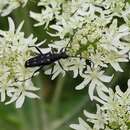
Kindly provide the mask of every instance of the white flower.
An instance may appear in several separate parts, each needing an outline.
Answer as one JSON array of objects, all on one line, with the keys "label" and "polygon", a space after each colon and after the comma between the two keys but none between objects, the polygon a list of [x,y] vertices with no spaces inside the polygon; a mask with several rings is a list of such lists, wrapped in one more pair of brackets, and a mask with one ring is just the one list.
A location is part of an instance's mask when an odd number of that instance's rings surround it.
[{"label": "white flower", "polygon": [[121,42],[121,38],[130,34],[130,30],[128,26],[126,24],[122,24],[122,25],[118,27],[118,22],[116,18],[114,21],[113,19],[113,21],[109,28],[107,28],[103,31],[105,31],[101,40],[102,44],[102,46],[109,50],[114,50],[118,48],[120,49],[124,49],[124,45],[122,41]]},{"label": "white flower", "polygon": [[121,51],[123,52],[119,51],[121,52],[117,51],[117,52],[112,51],[108,51],[108,52],[105,56],[104,60],[107,64],[108,63],[117,71],[123,72],[123,70],[120,65],[119,63],[122,62],[128,62],[128,55],[127,57],[126,52]]},{"label": "white flower", "polygon": [[75,58],[73,58],[69,60],[69,64],[67,65],[68,67],[68,71],[72,71],[74,74],[73,78],[75,78],[79,75],[82,75],[84,70],[86,66],[86,64],[85,59]]},{"label": "white flower", "polygon": [[59,36],[62,40],[64,38],[67,33],[73,34],[73,30],[71,25],[66,21],[65,21],[63,17],[62,20],[58,23],[56,25],[52,25],[49,27],[57,31],[57,33],[55,34],[50,34],[49,32],[50,35],[55,36]]},{"label": "white flower", "polygon": [[0,12],[1,16],[5,16],[11,13],[12,11],[20,6],[24,7],[27,3],[29,1],[27,0],[0,0]]},{"label": "white flower", "polygon": [[[64,77],[66,73],[65,70],[67,70],[66,66],[64,65],[65,61],[60,61],[60,64],[58,62],[55,62],[55,65],[53,67],[45,71],[45,74],[47,74],[47,75],[52,75],[51,79],[53,80],[53,79],[55,79],[59,74],[62,74]],[[62,64],[60,65],[60,64]],[[63,68],[62,68],[63,67]]]},{"label": "white flower", "polygon": [[[32,98],[36,98],[39,97],[34,94],[26,91],[29,91],[27,90],[34,91],[38,89],[34,89],[33,85],[32,85],[30,80],[28,81],[25,79],[27,79],[32,76],[33,72],[38,68],[28,68],[30,69],[25,68],[25,61],[32,56],[33,52],[35,55],[35,48],[30,48],[27,46],[34,45],[37,40],[37,38],[33,38],[33,35],[31,35],[27,38],[24,37],[24,33],[20,31],[23,25],[23,22],[19,25],[17,29],[15,29],[15,25],[12,19],[10,18],[8,18],[9,24],[9,30],[7,31],[0,30],[0,62],[1,66],[0,73],[0,88],[1,100],[2,102],[6,102],[6,98],[10,96],[11,100],[9,103],[13,103],[11,102],[16,101],[16,107],[18,108],[22,106],[25,98],[25,96]],[[24,82],[20,82],[23,80],[24,80],[26,81]],[[15,96],[15,101],[14,99]],[[17,83],[16,81],[17,79]]]},{"label": "white flower", "polygon": [[81,75],[84,79],[81,84],[80,83],[77,87],[76,85],[76,90],[78,90],[82,89],[88,85],[89,87],[89,88],[88,92],[91,99],[92,101],[93,99],[94,90],[96,89],[96,90],[99,96],[100,95],[104,95],[104,92],[108,92],[108,88],[102,83],[104,82],[109,83],[112,79],[113,76],[110,76],[104,75],[104,71],[101,71],[99,67],[95,68],[90,68],[88,65],[87,67],[86,74],[83,74]]},{"label": "white flower", "polygon": [[130,23],[130,5],[128,1],[126,4],[125,10],[124,10],[120,13],[123,15],[121,15],[126,23],[129,25]]},{"label": "white flower", "polygon": [[49,23],[53,18],[53,12],[50,11],[52,11],[49,7],[45,10],[44,11],[43,9],[41,14],[39,13],[35,13],[31,11],[30,12],[30,17],[33,17],[31,18],[38,20],[36,21],[40,22],[34,25],[35,27],[40,26],[46,24],[45,26],[47,27]]},{"label": "white flower", "polygon": [[120,16],[121,13],[126,5],[124,5],[128,2],[124,0],[106,0],[102,2],[101,5],[102,6],[107,10],[111,11],[109,12],[110,14],[108,15],[113,16]]},{"label": "white flower", "polygon": [[86,120],[94,124],[93,128],[97,130],[102,129],[104,129],[104,124],[108,122],[106,121],[105,116],[105,112],[102,111],[99,105],[97,105],[97,110],[96,114],[93,114],[86,111],[84,111],[84,115],[89,119]]},{"label": "white flower", "polygon": [[[52,0],[48,1],[46,0],[42,0],[37,4],[42,7],[43,7],[42,12],[43,13],[37,14],[31,12],[31,17],[38,21],[39,21],[38,25],[46,24],[50,28],[55,30],[56,32],[52,34],[48,32],[52,37],[55,36],[61,37],[59,41],[55,41],[60,45],[60,41],[62,43],[66,38],[67,37],[68,39],[72,39],[69,46],[68,52],[70,56],[77,56],[81,54],[81,57],[92,60],[95,66],[106,67],[107,67],[109,63],[116,71],[124,72],[119,63],[122,62],[128,62],[128,53],[130,49],[129,42],[127,43],[121,40],[128,35],[130,34],[130,30],[127,22],[123,21],[122,23],[116,18],[117,16],[123,19],[127,19],[128,22],[128,20],[129,8],[130,4],[127,2],[123,0],[119,1],[119,0],[110,1],[104,0],[92,1],[94,0],[85,1],[81,0],[73,1],[60,1]],[[50,21],[54,20],[55,18],[55,23],[50,25],[49,24]],[[58,44],[57,45],[56,49],[59,50]],[[41,14],[45,14],[45,17]],[[96,55],[98,55],[98,61]],[[47,12],[45,11],[49,12],[51,13],[45,13]],[[59,11],[60,13],[57,12]],[[65,44],[66,46],[66,41]]]},{"label": "white flower", "polygon": [[[37,14],[30,12],[32,18],[38,21],[37,25],[41,25],[44,24],[50,28],[55,30],[54,34],[49,32],[50,36],[55,37],[56,35],[60,39],[56,41],[50,41],[53,42],[47,46],[54,48],[59,53],[62,48],[69,57],[63,60],[59,60],[61,64],[60,66],[58,62],[54,62],[54,69],[51,68],[44,73],[49,74],[53,74],[52,79],[56,78],[61,72],[64,76],[67,71],[71,71],[74,75],[73,78],[76,78],[79,74],[83,79],[82,83],[77,86],[76,89],[82,89],[88,85],[89,87],[89,94],[91,99],[93,99],[93,93],[96,88],[98,95],[101,95],[107,98],[104,92],[109,92],[105,84],[110,82],[113,76],[109,76],[105,75],[103,69],[108,67],[110,64],[114,69],[116,71],[123,72],[121,65],[120,67],[120,62],[128,62],[130,47],[130,41],[127,42],[123,41],[124,37],[128,37],[130,34],[129,23],[128,25],[129,17],[129,8],[130,4],[124,0],[86,0],[88,1],[80,0],[65,1],[55,0],[41,0],[38,2],[38,6],[41,6],[42,13]],[[93,66],[89,67],[85,61],[89,59],[92,62]],[[87,70],[85,75],[84,70]],[[50,22],[54,20],[53,24]]]},{"label": "white flower", "polygon": [[52,43],[47,45],[51,48],[49,49],[53,48],[57,49],[58,53],[59,52],[63,49],[63,51],[68,48],[66,48],[68,44],[68,42],[71,40],[69,39],[64,39],[59,41],[55,41]]},{"label": "white flower", "polygon": [[26,96],[27,97],[35,99],[33,98],[40,98],[35,94],[32,92],[35,91],[39,90],[39,88],[35,88],[30,80],[26,80],[28,81],[21,83],[20,82],[12,84],[17,87],[18,85],[18,88],[12,89],[11,88],[8,92],[8,94],[10,97],[11,98],[10,101],[9,101],[4,104],[9,104],[15,101],[16,101],[16,108],[21,108],[24,102]]},{"label": "white flower", "polygon": [[[100,106],[98,104],[97,106],[97,110],[96,114],[93,114],[88,112],[84,110],[84,114],[87,118],[87,121],[85,121],[81,118],[79,118],[79,124],[71,124],[70,127],[76,130],[99,130],[103,129],[104,130],[109,130],[105,128],[105,124],[108,122],[106,122],[107,120],[105,118],[105,112],[102,111]],[[92,125],[92,126],[89,125],[88,122],[93,124]]]},{"label": "white flower", "polygon": [[49,22],[53,20],[60,12],[60,1],[58,2],[54,0],[50,1],[49,2],[45,0],[46,1],[40,0],[42,1],[38,2],[38,6],[41,6],[46,7],[42,9],[41,12],[42,13],[36,13],[32,11],[30,11],[30,17],[37,21],[38,23],[33,26],[40,26],[45,24],[45,28],[48,26]]},{"label": "white flower", "polygon": [[100,108],[104,111],[106,111],[106,119],[108,120],[109,126],[114,129],[114,128],[118,128],[119,130],[123,130],[124,127],[124,130],[128,130],[128,126],[130,119],[130,80],[128,80],[128,90],[127,88],[126,92],[122,92],[120,88],[118,87],[120,86],[116,86],[116,91],[114,94],[113,90],[109,89],[109,94],[106,94],[107,98],[105,98],[100,95],[100,98],[99,98],[95,96],[94,99],[101,103],[102,104],[103,104],[102,108]]},{"label": "white flower", "polygon": [[[87,118],[87,120],[85,121],[81,118],[79,118],[79,124],[71,124],[70,127],[76,130],[129,130],[130,116],[130,78],[128,81],[128,90],[127,88],[126,92],[122,92],[118,85],[116,88],[116,92],[114,93],[112,89],[109,89],[108,93],[106,93],[106,97],[108,98],[104,98],[104,96],[100,95],[100,98],[96,96],[93,98],[97,101],[102,104],[101,106],[97,105],[97,110],[96,114],[91,113],[86,111],[85,109],[84,114]],[[91,128],[89,125],[87,124],[91,124]]]},{"label": "white flower", "polygon": [[76,130],[94,130],[86,123],[88,122],[86,122],[81,118],[79,118],[79,124],[71,124],[70,127]]}]

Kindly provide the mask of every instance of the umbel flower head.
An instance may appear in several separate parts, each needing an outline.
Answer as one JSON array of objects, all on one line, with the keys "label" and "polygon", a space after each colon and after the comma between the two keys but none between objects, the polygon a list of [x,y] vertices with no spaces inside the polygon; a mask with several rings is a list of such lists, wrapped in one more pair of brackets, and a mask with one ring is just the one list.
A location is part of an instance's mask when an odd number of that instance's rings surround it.
[{"label": "umbel flower head", "polygon": [[[53,33],[49,32],[47,33],[53,37],[57,37],[60,39],[57,41],[53,41],[48,46],[54,48],[59,52],[63,48],[65,48],[65,52],[69,55],[69,58],[62,60],[60,60],[61,65],[57,62],[56,62],[52,73],[51,68],[44,73],[49,74],[53,74],[52,79],[56,78],[61,72],[64,76],[68,70],[74,72],[74,79],[79,75],[83,78],[83,82],[75,88],[79,90],[83,88],[88,85],[89,87],[89,94],[91,99],[93,100],[93,93],[96,88],[98,95],[102,94],[107,91],[107,86],[103,83],[108,83],[112,80],[113,74],[112,76],[108,76],[103,73],[105,73],[103,69],[106,69],[109,65],[112,66],[115,71],[123,72],[121,65],[120,67],[120,62],[128,62],[130,55],[130,41],[128,37],[130,36],[130,30],[129,26],[130,20],[130,3],[126,0],[68,0],[70,1],[62,0],[40,0],[37,5],[41,7],[41,13],[30,12],[30,17],[38,22],[34,25],[35,27],[39,26],[44,25],[45,29],[50,28],[54,30]],[[85,61],[90,59],[91,63],[90,67]]]},{"label": "umbel flower head", "polygon": [[[51,68],[44,73],[49,74],[53,74],[52,79],[56,78],[61,72],[64,76],[67,71],[73,71],[75,79],[79,74],[83,78],[83,82],[75,88],[79,90],[83,88],[88,85],[89,87],[89,94],[91,99],[93,100],[93,95],[95,88],[99,95],[107,92],[107,88],[105,84],[111,81],[114,75],[110,76],[105,75],[104,69],[105,69],[110,65],[116,71],[123,72],[121,65],[120,67],[120,62],[129,62],[130,43],[130,39],[127,38],[130,36],[129,20],[130,22],[130,3],[126,0],[68,0],[70,1],[62,0],[40,0],[37,5],[41,7],[41,13],[38,13],[31,11],[29,16],[38,22],[33,26],[39,26],[44,25],[45,29],[50,28],[47,30],[54,29],[53,33],[48,31],[49,36],[60,38],[56,41],[52,41],[48,46],[55,48],[59,52],[63,48],[65,48],[65,52],[69,55],[69,58],[62,60],[60,60],[61,65],[57,62],[56,62],[52,73]],[[87,65],[86,59],[91,61],[91,65]]]},{"label": "umbel flower head", "polygon": [[[33,72],[36,68],[32,69],[26,69],[24,65],[26,60],[30,57],[31,57],[34,51],[34,48],[28,48],[28,46],[33,45],[34,45],[37,40],[36,38],[33,38],[33,35],[31,35],[27,38],[25,38],[24,33],[20,31],[22,27],[24,22],[21,22],[21,23],[16,30],[15,27],[15,25],[12,19],[10,18],[8,18],[9,24],[9,29],[8,31],[0,30],[0,91],[1,99],[0,97],[1,102],[5,102],[5,104],[8,104],[13,102],[16,101],[16,108],[17,108],[21,107],[24,101],[25,97],[36,98],[38,98],[38,96],[33,93],[33,91],[37,91],[40,88],[35,88],[32,83],[31,80],[25,80],[26,79],[31,76]],[[8,96],[10,99],[8,102],[6,99]],[[19,81],[24,80],[26,81],[25,82],[21,82]],[[17,83],[16,81],[17,79]]]},{"label": "umbel flower head", "polygon": [[24,7],[28,1],[29,0],[0,0],[0,12],[1,16],[5,16],[11,13],[12,11],[20,6]]},{"label": "umbel flower head", "polygon": [[[126,92],[122,92],[119,87],[120,86],[116,86],[116,92],[114,93],[112,89],[109,89],[109,92],[104,95],[108,98],[104,98],[104,96],[100,96],[100,98],[96,97],[95,98],[98,102],[102,104],[102,106],[97,105],[97,110],[96,114],[90,113],[86,111],[84,111],[85,116],[87,117],[87,121],[85,121],[81,118],[79,118],[79,124],[74,124],[70,125],[70,127],[76,130],[130,130],[130,78],[128,81],[128,90],[127,88]],[[89,125],[90,123],[92,126],[92,127]]]}]

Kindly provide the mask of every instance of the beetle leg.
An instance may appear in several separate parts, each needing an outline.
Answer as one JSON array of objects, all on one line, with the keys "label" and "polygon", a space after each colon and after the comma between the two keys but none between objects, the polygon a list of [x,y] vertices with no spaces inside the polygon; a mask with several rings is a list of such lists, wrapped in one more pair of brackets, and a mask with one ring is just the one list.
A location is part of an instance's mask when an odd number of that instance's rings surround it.
[{"label": "beetle leg", "polygon": [[35,73],[36,73],[42,69],[43,67],[42,65],[41,67],[34,71],[31,77],[32,79],[34,77]]},{"label": "beetle leg", "polygon": [[43,55],[42,51],[36,46],[27,46],[30,47],[35,47],[39,53]]},{"label": "beetle leg", "polygon": [[56,53],[54,48],[51,47],[51,51],[53,55],[54,54]]},{"label": "beetle leg", "polygon": [[63,67],[60,61],[58,61],[59,66],[66,72],[66,71]]},{"label": "beetle leg", "polygon": [[54,65],[53,64],[51,71],[51,78],[53,75]]},{"label": "beetle leg", "polygon": [[65,52],[63,50],[66,48],[62,48],[60,51],[61,52]]}]

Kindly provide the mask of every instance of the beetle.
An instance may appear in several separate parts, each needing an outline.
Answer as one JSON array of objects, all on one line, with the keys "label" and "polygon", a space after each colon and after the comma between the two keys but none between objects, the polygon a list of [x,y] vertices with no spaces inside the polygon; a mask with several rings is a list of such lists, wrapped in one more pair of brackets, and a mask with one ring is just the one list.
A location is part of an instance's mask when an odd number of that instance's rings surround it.
[{"label": "beetle", "polygon": [[[19,80],[15,79],[16,83],[18,80],[18,82],[22,82],[29,79],[33,78],[34,74],[42,69],[44,66],[49,65],[57,61],[58,62],[60,67],[65,71],[66,71],[63,67],[59,60],[62,59],[66,59],[70,57],[73,57],[68,55],[67,56],[66,49],[67,48],[62,48],[59,52],[55,52],[54,53],[53,48],[47,53],[43,54],[40,49],[36,46],[27,46],[30,47],[35,47],[39,53],[40,54],[38,54],[34,57],[31,58],[26,61],[25,62],[25,68],[38,67],[39,67],[38,69],[33,72],[32,76],[28,78],[23,80]],[[88,59],[86,59],[86,65],[92,66],[91,65],[91,61]],[[54,65],[51,71],[51,75],[52,74],[54,67]],[[76,58],[80,58],[80,59],[83,57],[74,57]],[[86,66],[85,71],[87,68]]]},{"label": "beetle", "polygon": [[[36,56],[27,60],[25,63],[25,68],[32,67],[41,67],[35,71],[32,76],[32,78],[34,74],[42,69],[44,66],[49,65],[55,62],[56,61],[58,61],[59,64],[62,69],[64,70],[64,69],[59,60],[61,59],[65,59],[69,57],[70,56],[65,53],[67,52],[63,50],[65,49],[61,49],[59,53],[58,51],[58,53],[53,51],[53,49],[51,49],[51,51],[47,53],[43,54],[40,49],[36,46],[28,46],[30,47],[34,47],[38,50],[39,54]],[[53,71],[53,67],[51,72],[52,73]]]},{"label": "beetle", "polygon": [[[17,81],[22,82],[31,78],[33,78],[34,74],[42,69],[44,66],[49,65],[55,62],[56,61],[58,62],[61,68],[65,71],[65,70],[59,60],[61,59],[65,59],[69,57],[69,55],[67,55],[65,50],[64,49],[64,48],[59,51],[61,52],[54,52],[53,49],[53,47],[50,52],[43,54],[40,49],[36,46],[27,46],[30,47],[35,47],[39,53],[38,55],[37,53],[37,56],[31,58],[26,61],[25,62],[25,68],[38,67],[40,67],[36,70],[35,70],[31,77],[24,80],[19,80],[15,79],[16,83]],[[54,67],[53,67],[51,71],[51,75],[52,74]]]},{"label": "beetle", "polygon": [[64,52],[62,48],[59,53],[55,53],[52,51],[51,53],[51,51],[47,53],[43,54],[40,49],[36,46],[28,46],[31,47],[35,47],[40,53],[36,56],[27,60],[25,63],[25,67],[27,68],[28,67],[33,67],[42,66],[42,67],[46,65],[48,65],[55,62],[55,61],[59,61],[61,59],[65,59],[69,57],[65,52],[65,50]]}]

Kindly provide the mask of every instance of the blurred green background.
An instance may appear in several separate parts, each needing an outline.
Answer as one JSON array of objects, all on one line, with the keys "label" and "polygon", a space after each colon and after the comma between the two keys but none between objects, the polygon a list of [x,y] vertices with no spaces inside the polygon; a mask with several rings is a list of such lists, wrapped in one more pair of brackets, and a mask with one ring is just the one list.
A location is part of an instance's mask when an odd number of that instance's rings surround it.
[{"label": "blurred green background", "polygon": [[[96,109],[95,107],[95,103],[90,101],[87,90],[87,87],[81,91],[77,91],[75,90],[75,86],[79,84],[82,80],[80,77],[73,79],[71,73],[66,73],[68,74],[64,77],[60,76],[56,79],[52,81],[50,76],[45,76],[42,70],[40,73],[33,81],[36,87],[40,87],[41,88],[38,94],[41,98],[37,100],[26,99],[24,104],[22,108],[20,109],[16,109],[14,105],[14,104],[6,106],[2,103],[0,105],[0,130],[70,130],[69,125],[72,123],[78,123],[78,117],[80,116],[84,118],[85,119],[82,112],[85,109],[91,112],[95,113]],[[35,22],[29,16],[29,12],[30,10],[38,12],[40,12],[40,7],[38,8],[35,1],[32,1],[28,3],[28,5],[24,8],[18,8],[12,12],[9,16],[13,18],[16,24],[17,27],[23,19],[25,21],[24,26],[22,31],[24,31],[26,36],[29,36],[32,32],[36,38],[37,37],[40,42],[41,41],[47,39],[47,44],[51,40],[51,36],[50,38],[45,31],[43,26],[41,27],[34,28],[33,25]],[[125,91],[127,88],[127,80],[129,79],[130,75],[130,64],[128,63],[126,64],[121,64],[122,67],[125,71],[122,73],[115,73],[113,69],[110,67],[106,71],[107,75],[111,75],[114,73],[115,75],[111,83],[112,84],[107,84],[109,88],[110,87],[114,88],[114,86],[118,84],[120,85],[122,90]],[[0,17],[0,29],[7,30],[8,30],[8,22],[7,17]]]}]

